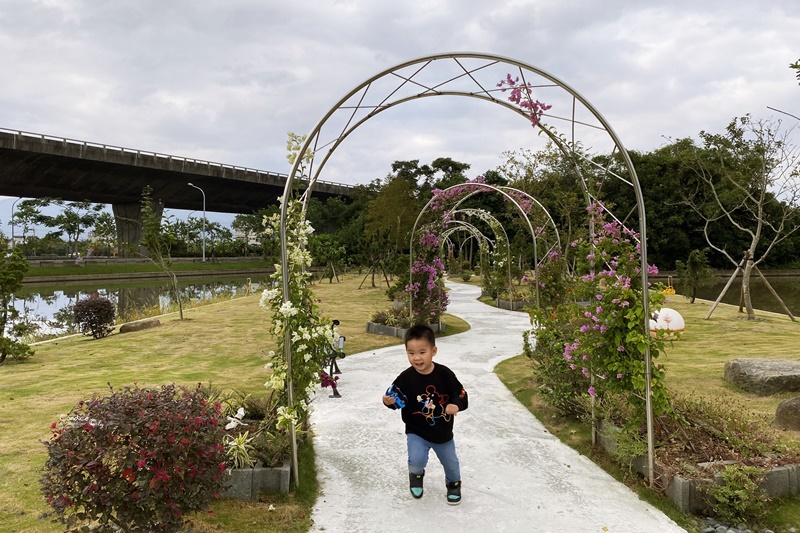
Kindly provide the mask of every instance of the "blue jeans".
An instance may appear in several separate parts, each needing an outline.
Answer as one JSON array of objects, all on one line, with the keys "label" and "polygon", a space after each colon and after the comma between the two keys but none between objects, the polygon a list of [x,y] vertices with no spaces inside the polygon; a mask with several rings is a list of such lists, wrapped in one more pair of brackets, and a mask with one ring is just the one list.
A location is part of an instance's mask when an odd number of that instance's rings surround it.
[{"label": "blue jeans", "polygon": [[423,473],[428,461],[429,452],[432,448],[444,468],[446,483],[461,481],[459,460],[456,454],[454,439],[444,443],[439,444],[430,442],[414,434],[407,434],[408,456],[408,465],[410,473],[418,475]]}]

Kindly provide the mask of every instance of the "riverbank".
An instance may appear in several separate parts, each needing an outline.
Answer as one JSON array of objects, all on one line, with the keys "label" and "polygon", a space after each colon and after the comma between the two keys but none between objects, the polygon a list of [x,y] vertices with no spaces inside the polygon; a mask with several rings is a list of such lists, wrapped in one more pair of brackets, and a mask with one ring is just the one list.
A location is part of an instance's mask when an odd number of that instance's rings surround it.
[{"label": "riverbank", "polygon": [[[769,269],[771,270],[762,269],[761,271],[764,276],[770,279],[800,279],[800,270],[796,269]],[[669,277],[677,278],[677,271],[661,271],[654,276],[648,278],[653,281],[666,282]],[[729,279],[733,274],[735,270],[723,270],[713,269],[712,274],[714,278]],[[752,279],[755,281],[758,277],[757,274],[754,271]],[[741,272],[736,278],[741,280]]]},{"label": "riverbank", "polygon": [[[168,279],[165,273],[156,265],[146,259],[106,260],[102,259],[91,259],[78,264],[73,261],[35,261],[23,279],[23,285],[84,283],[88,281],[109,280],[129,280]],[[274,272],[274,263],[258,258],[222,258],[203,263],[198,258],[177,258],[173,260],[173,270],[178,277],[207,277],[223,275],[240,276],[258,275],[263,277]]]}]

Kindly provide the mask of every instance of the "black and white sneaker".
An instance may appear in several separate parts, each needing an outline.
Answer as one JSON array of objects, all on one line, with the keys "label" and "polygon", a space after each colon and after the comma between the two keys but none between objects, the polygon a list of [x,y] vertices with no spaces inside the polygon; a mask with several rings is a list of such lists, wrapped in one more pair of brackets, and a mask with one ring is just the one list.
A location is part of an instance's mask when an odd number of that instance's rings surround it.
[{"label": "black and white sneaker", "polygon": [[461,502],[461,484],[460,480],[455,482],[447,483],[447,503],[450,505],[459,505]]},{"label": "black and white sneaker", "polygon": [[414,474],[409,472],[410,487],[410,491],[413,497],[417,499],[421,498],[423,495],[423,486],[424,470],[422,474]]}]

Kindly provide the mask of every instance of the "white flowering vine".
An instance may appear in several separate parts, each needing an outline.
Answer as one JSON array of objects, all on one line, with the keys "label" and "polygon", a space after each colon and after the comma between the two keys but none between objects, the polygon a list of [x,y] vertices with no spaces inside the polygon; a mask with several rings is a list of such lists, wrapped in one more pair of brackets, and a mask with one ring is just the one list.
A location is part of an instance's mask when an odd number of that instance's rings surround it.
[{"label": "white flowering vine", "polygon": [[[314,232],[312,226],[303,218],[301,201],[290,200],[287,209],[286,219],[289,293],[289,300],[284,302],[282,290],[271,287],[263,291],[260,306],[272,314],[271,334],[277,340],[278,348],[270,353],[270,361],[266,366],[272,373],[264,386],[280,394],[277,425],[279,429],[288,429],[293,425],[303,424],[310,413],[311,400],[320,382],[320,374],[326,355],[335,341],[337,335],[330,321],[321,315],[312,292],[308,286],[311,256],[306,249],[309,235]],[[294,393],[294,406],[289,406],[287,384],[290,377],[286,356],[285,333],[288,329],[290,334],[291,346],[291,376]],[[271,235],[278,235],[280,231],[280,217],[276,215],[264,219]],[[284,274],[280,265],[276,265],[276,271],[272,278],[275,287],[282,287]]]}]

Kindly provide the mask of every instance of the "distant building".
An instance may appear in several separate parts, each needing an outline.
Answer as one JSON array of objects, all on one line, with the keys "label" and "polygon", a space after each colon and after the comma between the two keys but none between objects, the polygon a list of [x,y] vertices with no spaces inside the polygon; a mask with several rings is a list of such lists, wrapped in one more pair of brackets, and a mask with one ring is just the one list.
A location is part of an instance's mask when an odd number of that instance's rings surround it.
[{"label": "distant building", "polygon": [[261,246],[261,240],[259,235],[251,233],[247,233],[240,229],[236,229],[234,233],[234,238],[238,240],[242,240],[246,242],[251,246]]}]

